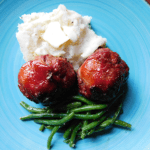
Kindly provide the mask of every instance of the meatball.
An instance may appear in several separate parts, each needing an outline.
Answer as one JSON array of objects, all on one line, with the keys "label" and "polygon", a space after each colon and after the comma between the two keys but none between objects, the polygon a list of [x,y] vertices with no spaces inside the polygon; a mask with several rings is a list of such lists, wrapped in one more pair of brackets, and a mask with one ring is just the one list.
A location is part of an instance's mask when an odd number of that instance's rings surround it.
[{"label": "meatball", "polygon": [[73,68],[72,64],[65,59],[61,57],[55,57],[51,55],[45,55],[41,56],[37,56],[35,59],[28,62],[23,65],[20,70],[18,76],[18,86],[20,90],[27,98],[36,103],[40,102],[44,105],[48,105],[56,101],[61,97],[62,97],[73,87],[76,82],[76,74]]},{"label": "meatball", "polygon": [[77,75],[78,79],[79,93],[83,95],[87,98],[98,101],[104,102],[108,102],[112,100],[118,93],[120,89],[127,79],[129,74],[129,68],[127,65],[120,57],[117,53],[112,51],[108,48],[98,48],[92,55],[88,57],[78,70]]}]

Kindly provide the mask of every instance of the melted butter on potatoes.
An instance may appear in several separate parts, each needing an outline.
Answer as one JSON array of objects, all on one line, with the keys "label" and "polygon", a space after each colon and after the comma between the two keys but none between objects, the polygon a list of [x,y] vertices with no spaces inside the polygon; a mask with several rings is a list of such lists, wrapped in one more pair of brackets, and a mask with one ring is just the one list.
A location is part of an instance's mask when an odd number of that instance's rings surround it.
[{"label": "melted butter on potatoes", "polygon": [[16,36],[20,45],[21,50],[23,54],[25,61],[34,60],[35,56],[37,56],[49,54],[55,56],[60,56],[64,58],[65,58],[72,63],[75,70],[77,70],[79,67],[87,57],[93,53],[98,47],[105,45],[106,41],[106,38],[102,38],[101,36],[96,35],[94,31],[90,29],[89,28],[89,24],[91,21],[92,17],[86,16],[82,16],[76,12],[71,10],[69,10],[63,5],[59,5],[58,8],[53,10],[52,12],[48,13],[41,12],[39,13],[24,14],[21,18],[24,22],[24,23],[18,25],[18,31],[16,34]]}]

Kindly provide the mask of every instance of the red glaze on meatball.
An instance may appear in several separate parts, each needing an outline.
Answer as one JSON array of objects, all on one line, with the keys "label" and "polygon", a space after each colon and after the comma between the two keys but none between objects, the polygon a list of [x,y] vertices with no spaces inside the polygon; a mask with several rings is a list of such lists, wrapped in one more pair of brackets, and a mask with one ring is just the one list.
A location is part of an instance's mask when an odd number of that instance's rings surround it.
[{"label": "red glaze on meatball", "polygon": [[18,75],[18,85],[20,89],[21,92],[29,99],[37,103],[41,102],[45,105],[47,105],[61,97],[75,84],[76,80],[76,74],[73,68],[72,64],[65,59],[61,57],[55,57],[51,55],[45,55],[41,56],[37,56],[35,59],[24,64],[21,68]]},{"label": "red glaze on meatball", "polygon": [[112,51],[108,48],[98,48],[92,55],[88,57],[78,70],[77,74],[78,76],[78,80],[79,92],[86,97],[94,100],[103,101],[109,101],[114,98],[119,91],[121,86],[125,83],[128,77],[129,73],[129,68],[127,65],[120,57],[117,53]]}]

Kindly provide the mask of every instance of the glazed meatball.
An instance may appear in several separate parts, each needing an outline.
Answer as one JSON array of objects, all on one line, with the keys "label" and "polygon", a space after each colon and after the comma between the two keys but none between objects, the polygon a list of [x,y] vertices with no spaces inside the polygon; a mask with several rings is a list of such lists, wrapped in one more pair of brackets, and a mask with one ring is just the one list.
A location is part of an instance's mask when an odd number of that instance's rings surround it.
[{"label": "glazed meatball", "polygon": [[41,56],[37,56],[35,59],[28,62],[23,65],[20,70],[18,76],[18,86],[20,90],[27,98],[36,103],[40,102],[44,105],[48,105],[56,101],[61,97],[62,97],[73,87],[76,82],[76,74],[73,68],[72,64],[65,59],[61,57],[55,57],[51,55],[45,55]]},{"label": "glazed meatball", "polygon": [[81,94],[90,99],[103,102],[108,102],[112,100],[118,93],[120,89],[127,79],[129,74],[129,68],[127,65],[120,57],[117,53],[112,51],[108,48],[98,48],[92,55],[88,57],[78,70],[77,74],[78,78],[78,82],[79,90],[80,94]]}]

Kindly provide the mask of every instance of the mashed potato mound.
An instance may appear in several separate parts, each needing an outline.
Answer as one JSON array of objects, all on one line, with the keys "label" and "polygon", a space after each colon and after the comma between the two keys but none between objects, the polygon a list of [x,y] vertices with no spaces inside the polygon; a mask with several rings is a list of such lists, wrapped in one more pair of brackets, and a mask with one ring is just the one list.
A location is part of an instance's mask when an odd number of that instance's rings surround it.
[{"label": "mashed potato mound", "polygon": [[79,67],[87,57],[93,53],[99,46],[104,46],[106,42],[106,38],[102,38],[101,36],[96,35],[94,31],[90,29],[89,28],[89,24],[92,18],[93,17],[86,16],[82,16],[74,11],[70,10],[69,10],[63,5],[59,5],[58,8],[53,10],[53,12],[47,13],[42,12],[40,13],[33,13],[26,15],[26,14],[21,17],[21,19],[25,22],[23,23],[18,25],[18,31],[16,34],[16,36],[20,45],[20,48],[23,54],[25,61],[33,60],[37,55],[41,55],[50,54],[54,56],[60,56],[68,59],[73,65],[76,71]]}]

